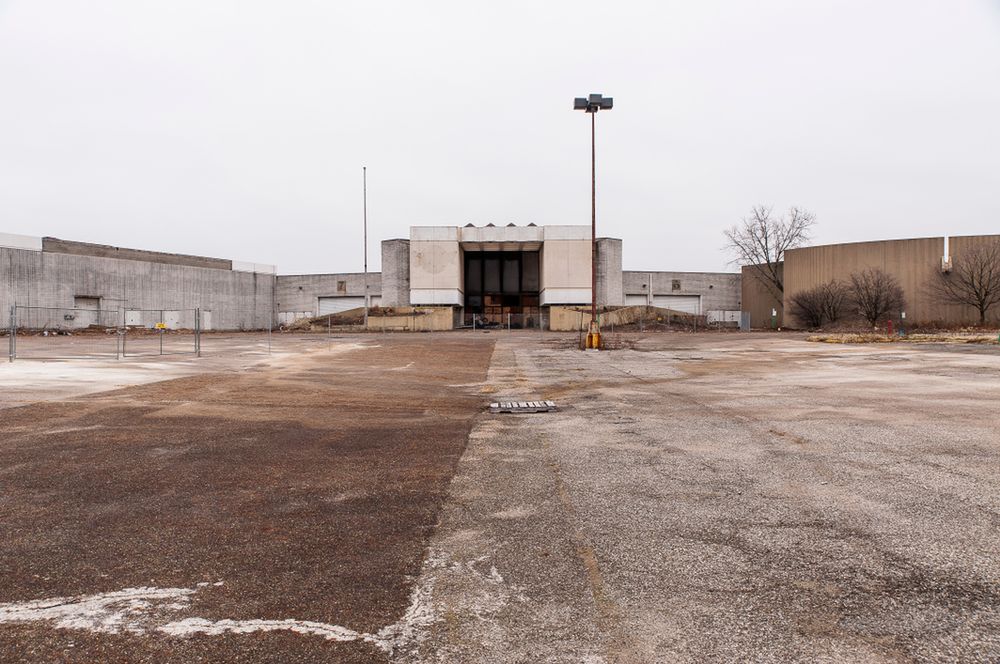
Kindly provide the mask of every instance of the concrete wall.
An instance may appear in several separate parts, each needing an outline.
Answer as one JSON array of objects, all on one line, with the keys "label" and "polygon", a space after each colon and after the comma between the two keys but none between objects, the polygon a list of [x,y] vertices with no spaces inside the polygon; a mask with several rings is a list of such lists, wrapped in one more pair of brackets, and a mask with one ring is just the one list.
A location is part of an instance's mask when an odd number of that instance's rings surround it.
[{"label": "concrete wall", "polygon": [[381,244],[382,260],[382,306],[391,307],[398,307],[410,305],[410,241],[406,239],[383,240]]},{"label": "concrete wall", "polygon": [[[702,313],[710,311],[741,311],[742,297],[741,289],[742,277],[739,273],[640,271],[625,271],[622,278],[625,296],[646,295],[646,304],[652,305],[654,295],[700,295]],[[679,282],[679,290],[674,290],[674,281]]]},{"label": "concrete wall", "polygon": [[454,309],[450,307],[431,307],[394,307],[391,314],[378,314],[370,315],[368,319],[368,329],[374,331],[442,331],[454,329]]},{"label": "concrete wall", "polygon": [[73,308],[77,298],[100,298],[100,309],[117,311],[123,306],[130,309],[181,310],[200,308],[205,311],[213,329],[265,329],[271,321],[275,282],[274,275],[215,268],[24,249],[0,248],[0,311],[5,316],[12,304],[34,307]]},{"label": "concrete wall", "polygon": [[598,306],[624,306],[623,274],[622,267],[622,240],[615,238],[597,238],[597,300]]},{"label": "concrete wall", "polygon": [[[973,308],[946,304],[935,299],[927,290],[927,284],[941,268],[941,262],[944,251],[945,237],[935,237],[816,246],[790,250],[786,253],[784,269],[784,305],[788,305],[793,294],[833,280],[848,280],[851,274],[870,268],[880,269],[896,277],[905,292],[907,319],[915,323],[941,322],[951,324],[978,323],[978,315]],[[984,236],[963,236],[950,238],[950,254],[955,262],[960,261],[963,250],[981,244],[1000,241],[1000,235]],[[994,310],[991,317],[993,321],[1000,320],[1000,311]]]},{"label": "concrete wall", "polygon": [[[613,326],[619,326],[637,323],[643,318],[647,321],[653,321],[660,317],[666,320],[670,316],[676,316],[676,313],[664,308],[642,305],[644,306],[626,306],[605,311],[599,311],[599,320],[601,328],[604,332],[609,332]],[[590,309],[585,306],[552,306],[549,310],[549,322],[548,329],[554,331],[589,331]],[[686,320],[704,320],[703,316],[692,316]]]},{"label": "concrete wall", "polygon": [[309,275],[281,275],[277,277],[276,290],[276,304],[278,319],[281,323],[286,324],[300,318],[306,318],[319,315],[319,298],[324,297],[351,296],[362,297],[366,295],[373,299],[372,306],[381,305],[381,274],[377,272],[370,272],[366,275],[362,273],[319,274]]}]

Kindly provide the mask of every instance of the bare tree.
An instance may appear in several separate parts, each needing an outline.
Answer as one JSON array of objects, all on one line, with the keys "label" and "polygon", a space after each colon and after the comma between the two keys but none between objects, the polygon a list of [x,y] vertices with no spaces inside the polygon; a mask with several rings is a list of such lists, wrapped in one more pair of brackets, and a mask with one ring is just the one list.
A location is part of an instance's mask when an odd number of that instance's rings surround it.
[{"label": "bare tree", "polygon": [[802,325],[809,328],[819,328],[823,326],[824,320],[822,301],[822,286],[794,293],[790,298],[789,313]]},{"label": "bare tree", "polygon": [[802,245],[808,240],[811,227],[815,224],[815,215],[801,208],[791,207],[787,216],[773,216],[771,207],[760,205],[752,209],[751,215],[724,232],[727,239],[726,249],[733,254],[732,263],[750,267],[759,280],[780,300],[785,291],[779,265],[783,261],[786,250]]},{"label": "bare tree", "polygon": [[972,306],[978,311],[980,325],[985,324],[990,309],[1000,303],[1000,240],[974,247],[953,258],[953,266],[950,272],[938,272],[929,282],[929,289],[936,298],[944,302]]},{"label": "bare tree", "polygon": [[851,300],[859,315],[874,328],[881,319],[892,313],[902,311],[905,305],[904,292],[895,277],[878,269],[867,269],[859,273],[851,274],[849,287]]},{"label": "bare tree", "polygon": [[818,328],[830,323],[835,323],[843,317],[844,311],[849,300],[849,291],[843,283],[834,280],[810,289],[796,293],[790,297],[790,314],[803,325],[813,328]]},{"label": "bare tree", "polygon": [[831,324],[836,323],[843,318],[851,300],[850,291],[847,285],[839,281],[833,280],[822,287],[823,296],[822,300],[823,314],[825,322]]}]

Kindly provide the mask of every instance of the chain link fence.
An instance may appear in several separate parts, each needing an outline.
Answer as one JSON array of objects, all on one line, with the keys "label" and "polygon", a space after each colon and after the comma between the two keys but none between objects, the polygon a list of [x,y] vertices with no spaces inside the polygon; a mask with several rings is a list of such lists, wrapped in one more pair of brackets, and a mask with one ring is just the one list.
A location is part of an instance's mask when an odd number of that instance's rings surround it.
[{"label": "chain link fence", "polygon": [[123,314],[122,357],[130,357],[172,355],[200,355],[201,312],[197,309],[131,309],[125,309]]},{"label": "chain link fence", "polygon": [[119,358],[120,354],[120,312],[112,310],[37,307],[14,305],[9,312],[8,331],[9,359],[50,359]]},{"label": "chain link fence", "polygon": [[462,327],[474,329],[521,330],[548,330],[548,319],[543,310],[531,313],[511,313],[491,315],[472,313],[465,313],[462,317]]},{"label": "chain link fence", "polygon": [[11,307],[2,330],[7,338],[9,362],[18,359],[68,359],[113,358],[186,354],[200,357],[201,345],[201,315],[198,309],[179,310],[99,309],[39,307],[16,305]]}]

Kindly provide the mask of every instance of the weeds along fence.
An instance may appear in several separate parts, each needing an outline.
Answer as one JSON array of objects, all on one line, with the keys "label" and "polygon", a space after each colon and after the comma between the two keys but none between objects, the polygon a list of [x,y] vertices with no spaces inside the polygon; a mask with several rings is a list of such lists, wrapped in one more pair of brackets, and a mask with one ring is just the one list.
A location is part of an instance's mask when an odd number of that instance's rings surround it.
[{"label": "weeds along fence", "polygon": [[11,307],[5,327],[8,345],[9,362],[18,359],[116,359],[124,357],[170,355],[182,354],[199,356],[201,348],[201,318],[199,309],[180,310],[94,309],[39,307],[16,305]]}]

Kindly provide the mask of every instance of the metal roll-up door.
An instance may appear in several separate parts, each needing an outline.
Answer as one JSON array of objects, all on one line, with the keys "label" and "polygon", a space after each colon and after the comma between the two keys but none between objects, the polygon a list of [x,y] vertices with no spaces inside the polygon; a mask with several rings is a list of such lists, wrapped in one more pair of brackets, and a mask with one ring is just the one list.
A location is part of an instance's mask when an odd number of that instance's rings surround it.
[{"label": "metal roll-up door", "polygon": [[653,306],[670,309],[677,311],[696,315],[701,313],[700,296],[696,295],[653,295]]},{"label": "metal roll-up door", "polygon": [[333,297],[319,297],[319,315],[323,315],[336,314],[345,311],[357,308],[363,308],[365,303],[363,296],[337,296]]}]

